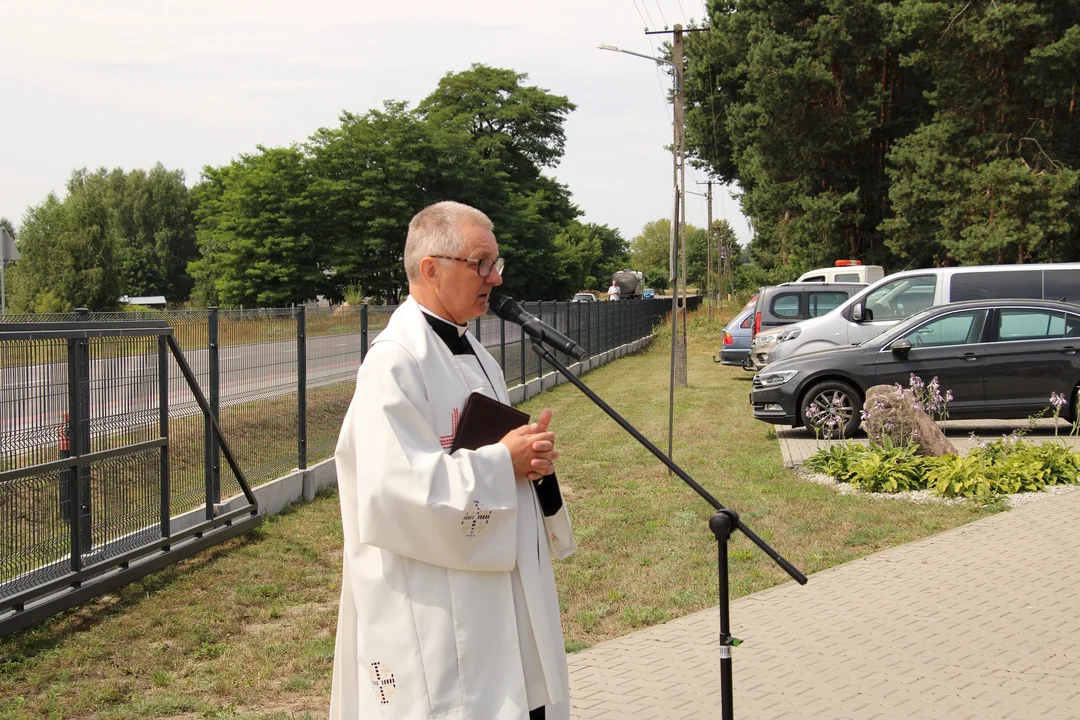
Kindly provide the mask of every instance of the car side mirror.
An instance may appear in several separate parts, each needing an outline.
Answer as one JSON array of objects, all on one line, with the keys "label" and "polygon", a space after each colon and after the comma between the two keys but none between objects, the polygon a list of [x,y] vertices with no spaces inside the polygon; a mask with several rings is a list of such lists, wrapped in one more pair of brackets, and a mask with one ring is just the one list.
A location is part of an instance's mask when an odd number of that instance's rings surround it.
[{"label": "car side mirror", "polygon": [[912,343],[908,340],[903,338],[894,342],[891,347],[893,354],[901,358],[906,358],[912,347]]},{"label": "car side mirror", "polygon": [[851,314],[853,322],[862,322],[864,319],[864,308],[862,303],[857,303],[853,305]]}]

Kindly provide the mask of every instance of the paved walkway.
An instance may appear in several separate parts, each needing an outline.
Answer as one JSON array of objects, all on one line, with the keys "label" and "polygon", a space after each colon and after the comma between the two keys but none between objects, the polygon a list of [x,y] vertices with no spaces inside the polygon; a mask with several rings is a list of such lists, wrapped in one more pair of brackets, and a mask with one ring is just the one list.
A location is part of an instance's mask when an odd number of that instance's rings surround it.
[{"label": "paved walkway", "polygon": [[[974,420],[950,420],[945,423],[945,433],[958,451],[964,453],[978,441],[971,439],[972,432],[978,440],[989,441],[1017,430],[1027,430],[1028,421]],[[780,445],[785,466],[791,468],[799,466],[810,455],[817,450],[839,441],[817,439],[812,432],[804,428],[776,425],[775,429]],[[1026,432],[1027,439],[1040,442],[1055,439],[1053,420],[1045,419],[1036,422],[1033,429]],[[1072,426],[1062,419],[1058,424],[1058,438],[1075,447],[1080,449],[1080,438],[1069,435]],[[867,444],[866,436],[862,431],[851,441]]]},{"label": "paved walkway", "polygon": [[[735,717],[768,720],[807,718],[984,720],[1033,718],[1080,719],[1080,490],[1071,490],[968,525],[815,574],[804,587],[791,582],[732,602],[732,630],[744,643],[733,651]],[[570,657],[572,717],[581,719],[718,718],[720,703],[717,640],[719,622],[715,608],[605,643]]]}]

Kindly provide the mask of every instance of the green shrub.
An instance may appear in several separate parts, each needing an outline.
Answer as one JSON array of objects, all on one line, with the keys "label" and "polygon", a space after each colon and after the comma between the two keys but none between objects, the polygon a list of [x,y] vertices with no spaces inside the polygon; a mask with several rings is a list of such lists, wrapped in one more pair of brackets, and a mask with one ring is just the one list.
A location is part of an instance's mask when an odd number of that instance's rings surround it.
[{"label": "green shrub", "polygon": [[869,492],[880,492],[895,493],[926,488],[925,478],[926,458],[918,454],[918,447],[913,445],[893,445],[886,435],[881,445],[875,444],[855,462],[850,467],[850,483]]},{"label": "green shrub", "polygon": [[851,476],[852,466],[871,450],[862,445],[854,443],[836,443],[817,451],[804,461],[804,466],[816,472],[827,475],[838,482],[852,482]]},{"label": "green shrub", "polygon": [[1056,443],[1033,444],[1014,435],[994,441],[971,451],[967,457],[947,456],[931,460],[927,478],[935,493],[943,497],[965,497],[985,502],[990,501],[1001,495],[1023,492],[1039,492],[1052,485],[1070,485],[1080,483],[1080,455],[1064,445]]},{"label": "green shrub", "polygon": [[1061,443],[1048,443],[1032,446],[1031,452],[1040,462],[1044,463],[1048,471],[1046,485],[1071,485],[1080,484],[1080,455]]},{"label": "green shrub", "polygon": [[986,466],[982,459],[973,455],[964,456],[946,455],[941,457],[929,459],[926,464],[926,480],[929,488],[937,495],[944,497],[965,497],[986,502],[993,500],[997,494],[993,489],[992,484],[986,472]]},{"label": "green shrub", "polygon": [[948,455],[936,458],[919,456],[917,447],[894,445],[886,435],[881,444],[872,444],[868,447],[852,443],[833,444],[816,452],[806,460],[805,467],[829,476],[838,482],[847,482],[868,492],[895,493],[929,488],[936,495],[946,498],[964,497],[983,503],[991,502],[1002,495],[1043,491],[1047,486],[1080,484],[1080,455],[1061,443],[1033,444],[1015,434],[973,449],[967,456]]}]

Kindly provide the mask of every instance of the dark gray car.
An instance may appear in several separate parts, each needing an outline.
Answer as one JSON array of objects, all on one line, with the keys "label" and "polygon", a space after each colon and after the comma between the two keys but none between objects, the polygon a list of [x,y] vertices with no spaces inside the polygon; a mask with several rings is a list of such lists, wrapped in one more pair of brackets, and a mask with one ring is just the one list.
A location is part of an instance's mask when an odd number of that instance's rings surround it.
[{"label": "dark gray car", "polygon": [[861,345],[801,355],[774,363],[756,375],[751,395],[754,417],[765,422],[797,426],[807,425],[808,414],[815,417],[814,424],[823,430],[831,417],[837,433],[849,437],[858,429],[865,390],[874,385],[898,383],[906,387],[912,373],[927,381],[937,376],[942,392],[951,391],[954,399],[948,404],[949,418],[1023,419],[1048,407],[1052,392],[1069,399],[1062,416],[1076,419],[1080,371],[1080,305],[1040,300],[987,300],[936,306],[922,311]]}]

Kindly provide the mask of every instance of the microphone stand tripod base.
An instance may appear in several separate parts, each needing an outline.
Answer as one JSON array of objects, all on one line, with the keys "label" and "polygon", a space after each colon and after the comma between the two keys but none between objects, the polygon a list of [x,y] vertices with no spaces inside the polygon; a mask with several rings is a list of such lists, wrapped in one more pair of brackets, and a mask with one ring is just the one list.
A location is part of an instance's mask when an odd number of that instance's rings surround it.
[{"label": "microphone stand tripod base", "polygon": [[719,645],[722,703],[722,719],[733,720],[733,677],[731,648],[740,645],[741,641],[730,634],[728,566],[728,542],[738,523],[738,515],[733,509],[727,508],[717,511],[709,520],[709,528],[716,538],[718,546],[718,592],[720,623]]}]

